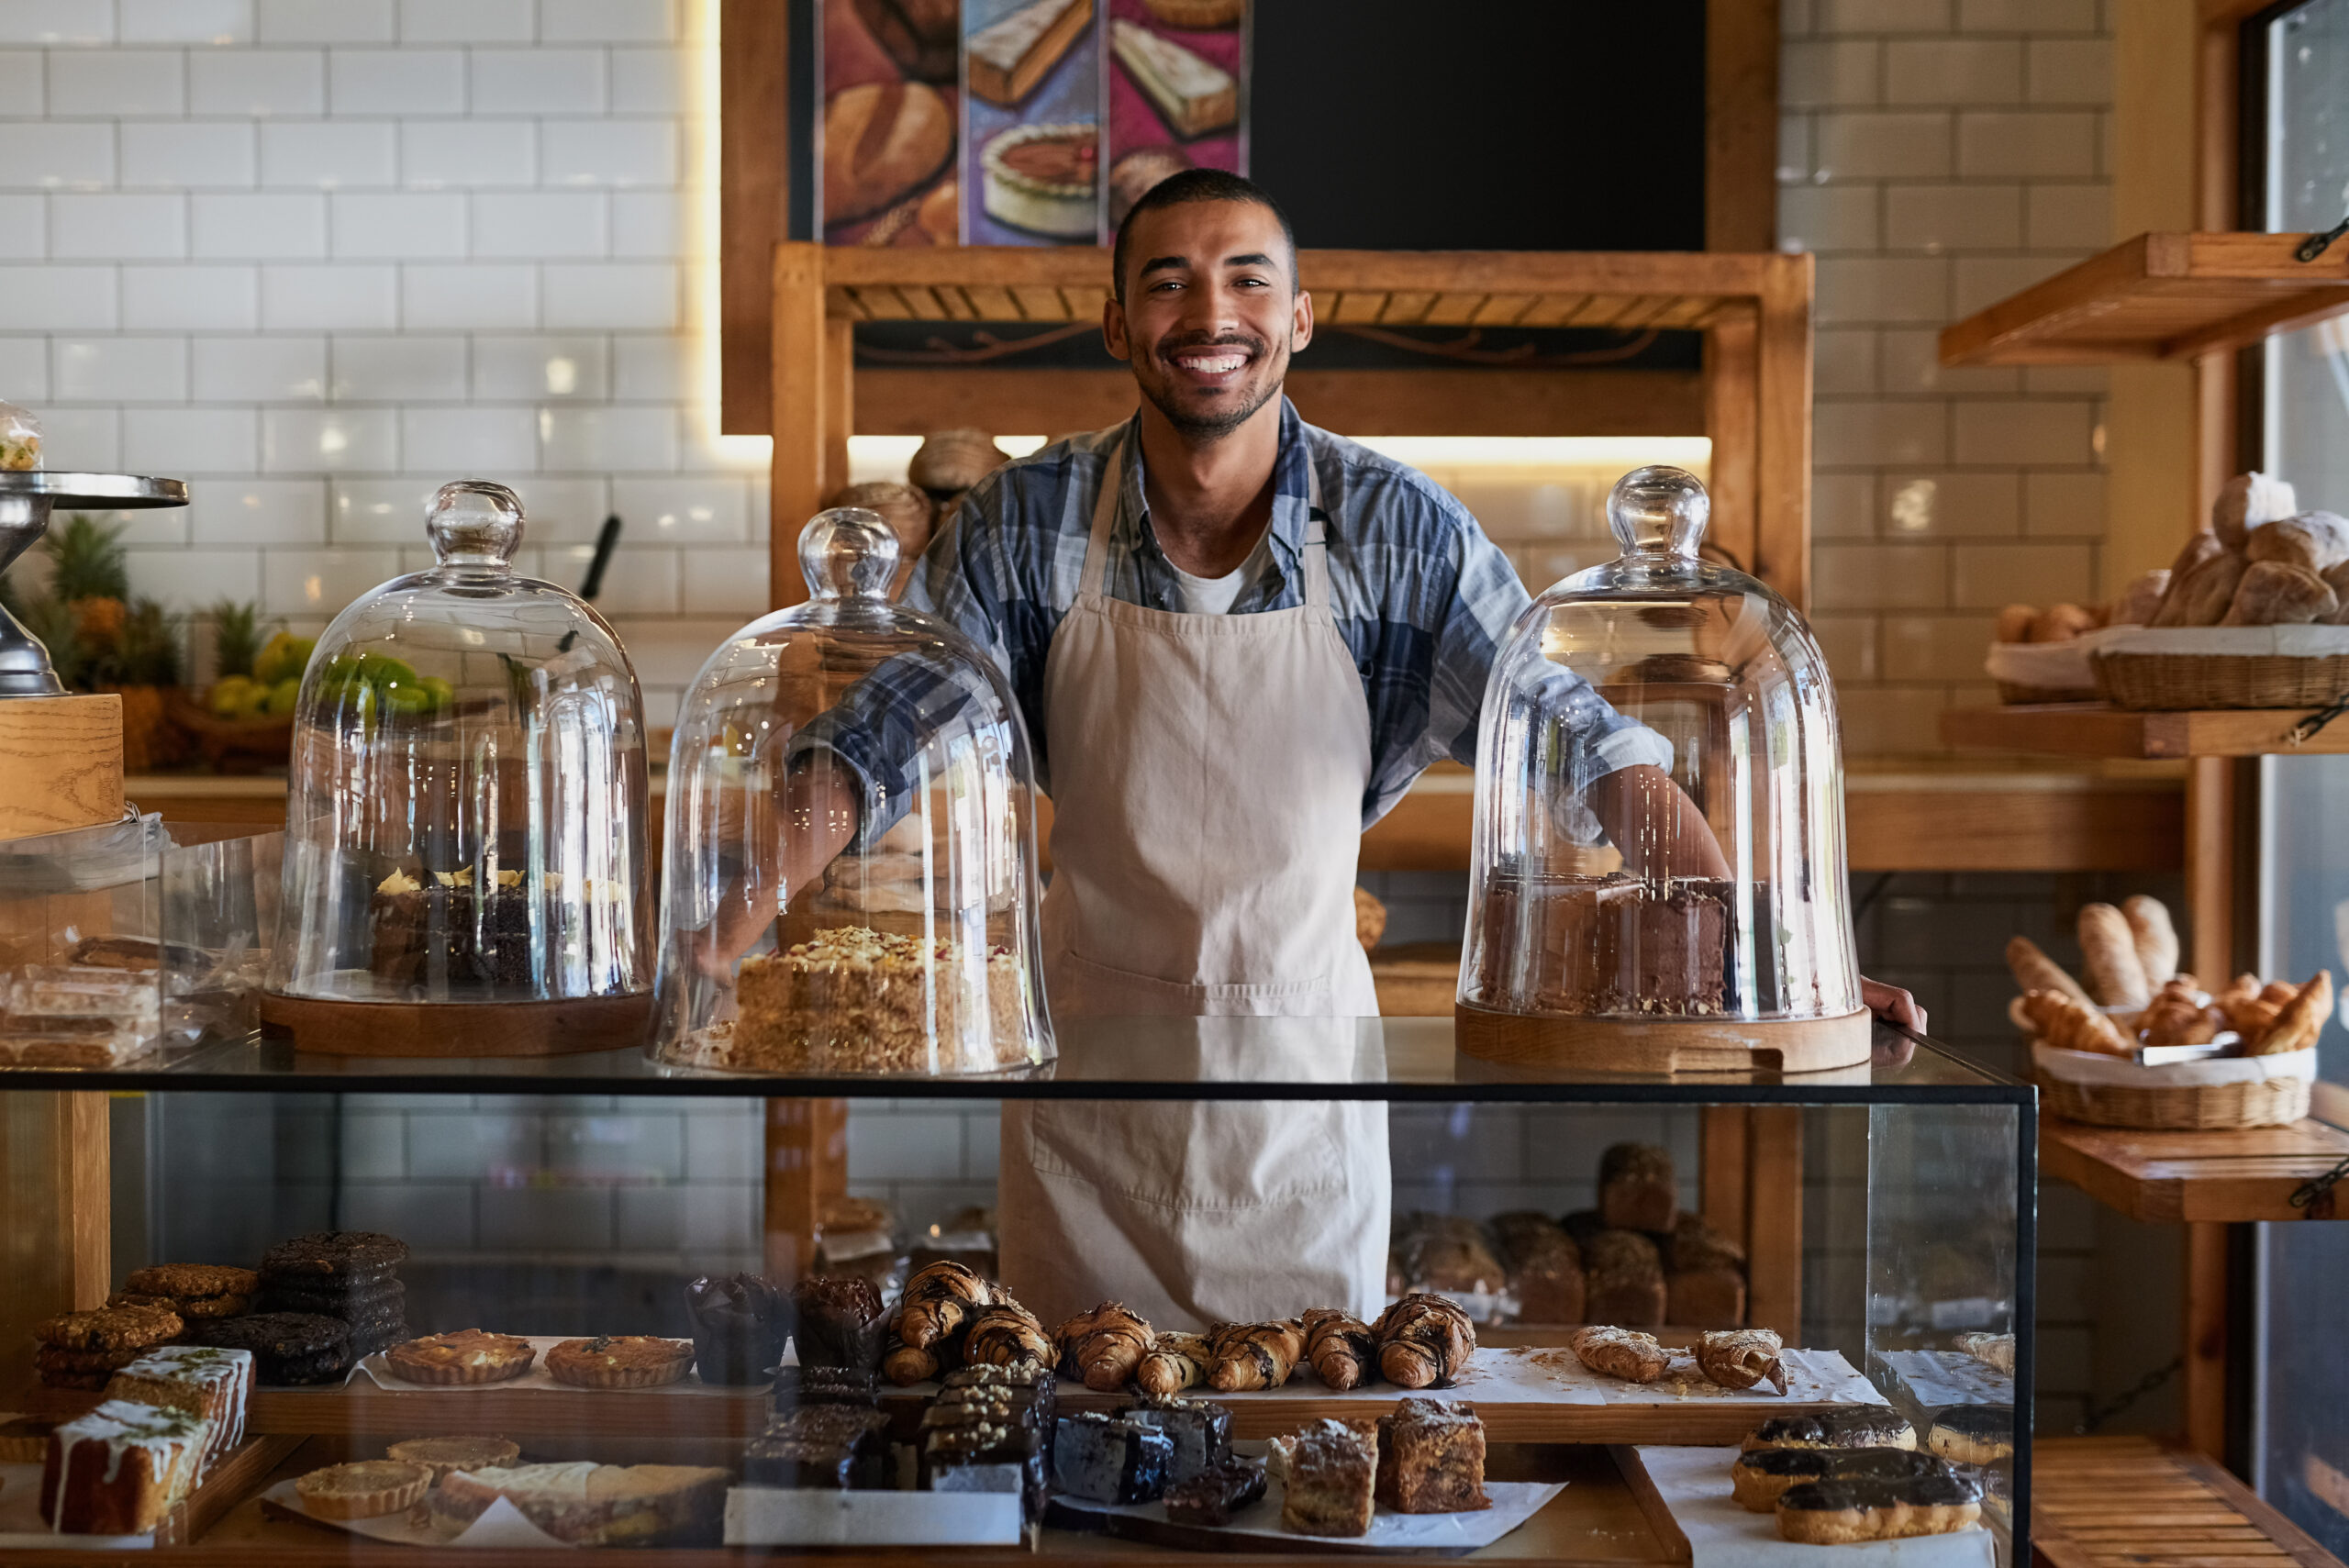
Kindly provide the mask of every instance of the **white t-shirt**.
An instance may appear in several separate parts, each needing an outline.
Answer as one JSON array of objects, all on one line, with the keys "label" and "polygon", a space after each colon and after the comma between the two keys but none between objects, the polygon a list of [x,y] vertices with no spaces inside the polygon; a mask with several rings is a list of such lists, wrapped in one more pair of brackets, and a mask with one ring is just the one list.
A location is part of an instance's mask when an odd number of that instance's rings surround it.
[{"label": "white t-shirt", "polygon": [[1272,563],[1268,528],[1248,556],[1233,572],[1213,579],[1196,576],[1167,562],[1177,581],[1185,613],[1198,615],[1227,615],[1241,593],[1267,573]]}]

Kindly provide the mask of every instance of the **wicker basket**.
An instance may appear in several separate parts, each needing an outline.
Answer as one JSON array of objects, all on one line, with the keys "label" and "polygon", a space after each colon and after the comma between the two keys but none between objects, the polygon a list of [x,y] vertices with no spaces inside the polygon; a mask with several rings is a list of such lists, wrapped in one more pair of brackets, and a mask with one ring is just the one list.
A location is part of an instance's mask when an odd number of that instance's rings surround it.
[{"label": "wicker basket", "polygon": [[2096,647],[2134,628],[2094,629],[2077,638],[2049,643],[1992,643],[1986,658],[1985,669],[1996,684],[2002,705],[2094,702],[2098,695],[2090,658]]},{"label": "wicker basket", "polygon": [[2207,1130],[2290,1125],[2309,1115],[2312,1087],[2310,1080],[2295,1077],[2270,1078],[2257,1082],[2182,1086],[2152,1085],[2141,1087],[2075,1083],[2035,1073],[2048,1113],[2087,1124],[2127,1129]]},{"label": "wicker basket", "polygon": [[1996,684],[1999,702],[2005,706],[2092,702],[2098,700],[2099,694],[2096,688],[2043,688],[2000,682]]},{"label": "wicker basket", "polygon": [[2099,692],[2113,706],[2134,710],[2181,710],[2222,708],[2303,708],[2327,706],[2349,691],[2349,627],[2282,627],[2277,628],[2187,628],[2140,633],[2099,650],[2090,661]]}]

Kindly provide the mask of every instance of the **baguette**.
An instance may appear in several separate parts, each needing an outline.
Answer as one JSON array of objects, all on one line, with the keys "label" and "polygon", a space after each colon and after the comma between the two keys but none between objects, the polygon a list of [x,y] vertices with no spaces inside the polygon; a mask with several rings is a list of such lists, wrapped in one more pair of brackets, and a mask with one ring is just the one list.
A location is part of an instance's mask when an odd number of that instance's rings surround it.
[{"label": "baguette", "polygon": [[2179,948],[2178,939],[2166,907],[2159,900],[2140,894],[2123,900],[2121,906],[2148,987],[2158,988],[2176,977]]},{"label": "baguette", "polygon": [[2137,953],[2129,922],[2121,910],[2107,903],[2092,903],[2083,906],[2077,917],[2077,933],[2083,957],[2084,978],[2090,997],[2101,1005],[2143,1009],[2151,999],[2152,988]]},{"label": "baguette", "polygon": [[2073,995],[2085,1002],[2091,1000],[2086,989],[2067,972],[2051,959],[2030,939],[2019,935],[2010,939],[2006,947],[2006,959],[2020,987],[2026,992],[2036,990],[2054,991]]}]

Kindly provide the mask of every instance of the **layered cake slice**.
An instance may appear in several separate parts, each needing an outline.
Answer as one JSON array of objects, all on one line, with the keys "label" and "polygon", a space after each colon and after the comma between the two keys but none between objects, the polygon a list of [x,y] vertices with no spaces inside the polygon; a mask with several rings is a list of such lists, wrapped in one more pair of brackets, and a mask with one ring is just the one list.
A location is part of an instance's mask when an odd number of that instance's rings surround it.
[{"label": "layered cake slice", "polygon": [[209,1438],[199,1457],[199,1473],[206,1473],[243,1441],[247,1402],[253,1384],[253,1356],[244,1350],[190,1345],[167,1345],[153,1349],[114,1373],[105,1391],[106,1399],[180,1411],[207,1422]]}]

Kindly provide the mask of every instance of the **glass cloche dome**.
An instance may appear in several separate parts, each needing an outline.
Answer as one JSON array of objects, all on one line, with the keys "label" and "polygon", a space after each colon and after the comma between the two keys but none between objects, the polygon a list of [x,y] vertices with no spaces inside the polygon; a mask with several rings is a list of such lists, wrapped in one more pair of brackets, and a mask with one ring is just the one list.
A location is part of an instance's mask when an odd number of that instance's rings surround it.
[{"label": "glass cloche dome", "polygon": [[1034,786],[1029,740],[1008,683],[980,648],[946,624],[888,601],[897,540],[877,513],[838,507],[810,520],[798,544],[811,600],[751,622],[705,664],[680,709],[669,771],[655,1058],[670,1064],[755,1073],[949,1074],[1022,1070],[1053,1056],[1040,981]]},{"label": "glass cloche dome", "polygon": [[1520,617],[1494,663],[1480,717],[1471,901],[1459,993],[1460,1048],[1471,1054],[1624,1071],[1835,1067],[1867,1061],[1871,1030],[1859,992],[1847,883],[1838,715],[1824,657],[1799,614],[1762,582],[1698,556],[1709,504],[1696,477],[1673,467],[1643,467],[1624,476],[1609,495],[1607,515],[1622,556],[1555,584]]},{"label": "glass cloche dome", "polygon": [[440,487],[425,520],[437,564],[376,587],[338,615],[318,639],[295,706],[284,879],[284,924],[262,1013],[266,1029],[293,1035],[298,1049],[370,1055],[529,1055],[639,1045],[651,1013],[651,893],[645,873],[647,774],[641,699],[636,677],[610,627],[573,594],[512,570],[525,524],[520,499],[502,485],[469,479]]}]

